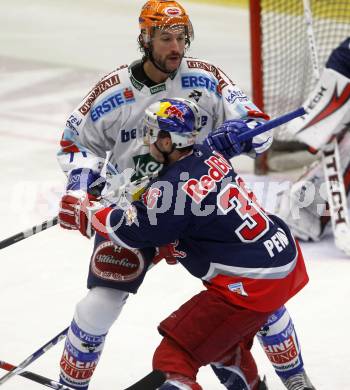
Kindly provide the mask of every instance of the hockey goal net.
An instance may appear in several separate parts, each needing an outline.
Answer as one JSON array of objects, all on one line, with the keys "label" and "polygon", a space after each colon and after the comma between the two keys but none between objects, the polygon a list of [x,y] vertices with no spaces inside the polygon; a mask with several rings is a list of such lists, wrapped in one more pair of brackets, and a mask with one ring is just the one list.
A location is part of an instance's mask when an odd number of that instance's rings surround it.
[{"label": "hockey goal net", "polygon": [[[307,30],[304,13],[303,0],[250,0],[251,53],[252,71],[252,93],[254,102],[273,118],[301,106],[316,82],[313,72],[307,35]],[[309,0],[313,19],[313,28],[315,37],[320,68],[322,69],[332,50],[347,37],[350,36],[350,0]],[[288,138],[282,126],[274,131],[275,141],[270,151],[256,161],[256,173],[263,173],[273,170],[284,170],[297,168],[302,165],[307,165],[312,161],[312,157],[303,146]]]}]

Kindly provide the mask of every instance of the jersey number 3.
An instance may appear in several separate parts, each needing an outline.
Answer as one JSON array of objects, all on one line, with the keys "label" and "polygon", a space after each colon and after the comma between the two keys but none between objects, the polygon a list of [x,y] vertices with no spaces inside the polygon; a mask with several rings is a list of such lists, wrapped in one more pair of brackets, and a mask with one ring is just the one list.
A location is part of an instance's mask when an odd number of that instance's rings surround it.
[{"label": "jersey number 3", "polygon": [[234,210],[244,222],[236,228],[235,232],[242,242],[254,242],[263,236],[269,229],[270,220],[262,209],[257,204],[253,195],[247,193],[247,191],[239,185],[235,183],[229,183],[218,195],[217,201],[219,209],[225,214],[226,214],[233,210]]}]

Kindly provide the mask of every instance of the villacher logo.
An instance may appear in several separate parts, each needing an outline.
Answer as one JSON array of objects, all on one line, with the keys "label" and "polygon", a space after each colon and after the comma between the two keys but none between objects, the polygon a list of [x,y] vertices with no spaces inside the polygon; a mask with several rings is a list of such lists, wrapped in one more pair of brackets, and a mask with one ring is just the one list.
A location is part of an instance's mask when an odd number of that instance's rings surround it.
[{"label": "villacher logo", "polygon": [[111,240],[100,244],[96,249],[93,255],[91,263],[91,269],[92,273],[101,279],[112,281],[123,281],[125,282],[135,280],[142,272],[144,270],[145,264],[143,256],[137,249],[130,250],[119,246],[117,251],[116,246]]}]

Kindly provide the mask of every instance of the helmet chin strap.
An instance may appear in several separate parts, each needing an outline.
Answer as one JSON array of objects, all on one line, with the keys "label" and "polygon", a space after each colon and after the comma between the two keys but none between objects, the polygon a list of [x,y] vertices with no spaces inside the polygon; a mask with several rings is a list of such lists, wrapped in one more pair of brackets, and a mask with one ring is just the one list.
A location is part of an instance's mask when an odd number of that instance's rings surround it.
[{"label": "helmet chin strap", "polygon": [[163,156],[164,160],[163,165],[169,165],[169,157],[173,152],[176,148],[176,144],[173,143],[172,146],[171,150],[169,152],[163,151],[161,150],[157,144],[157,140],[153,145],[154,145],[158,152]]}]

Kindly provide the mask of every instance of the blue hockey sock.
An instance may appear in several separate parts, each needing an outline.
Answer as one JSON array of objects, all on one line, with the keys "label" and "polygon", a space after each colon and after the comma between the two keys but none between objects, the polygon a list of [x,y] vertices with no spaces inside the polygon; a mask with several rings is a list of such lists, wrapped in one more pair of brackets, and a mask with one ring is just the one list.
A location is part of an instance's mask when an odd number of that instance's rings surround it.
[{"label": "blue hockey sock", "polygon": [[259,341],[276,372],[281,378],[286,379],[295,374],[303,371],[303,361],[298,340],[292,320],[286,308],[283,306],[270,316],[265,326],[261,328],[257,335]]},{"label": "blue hockey sock", "polygon": [[87,390],[94,370],[96,367],[102,351],[106,335],[93,335],[86,332],[78,326],[74,319],[69,329],[60,363],[60,383],[68,386],[74,389],[81,390]]}]

